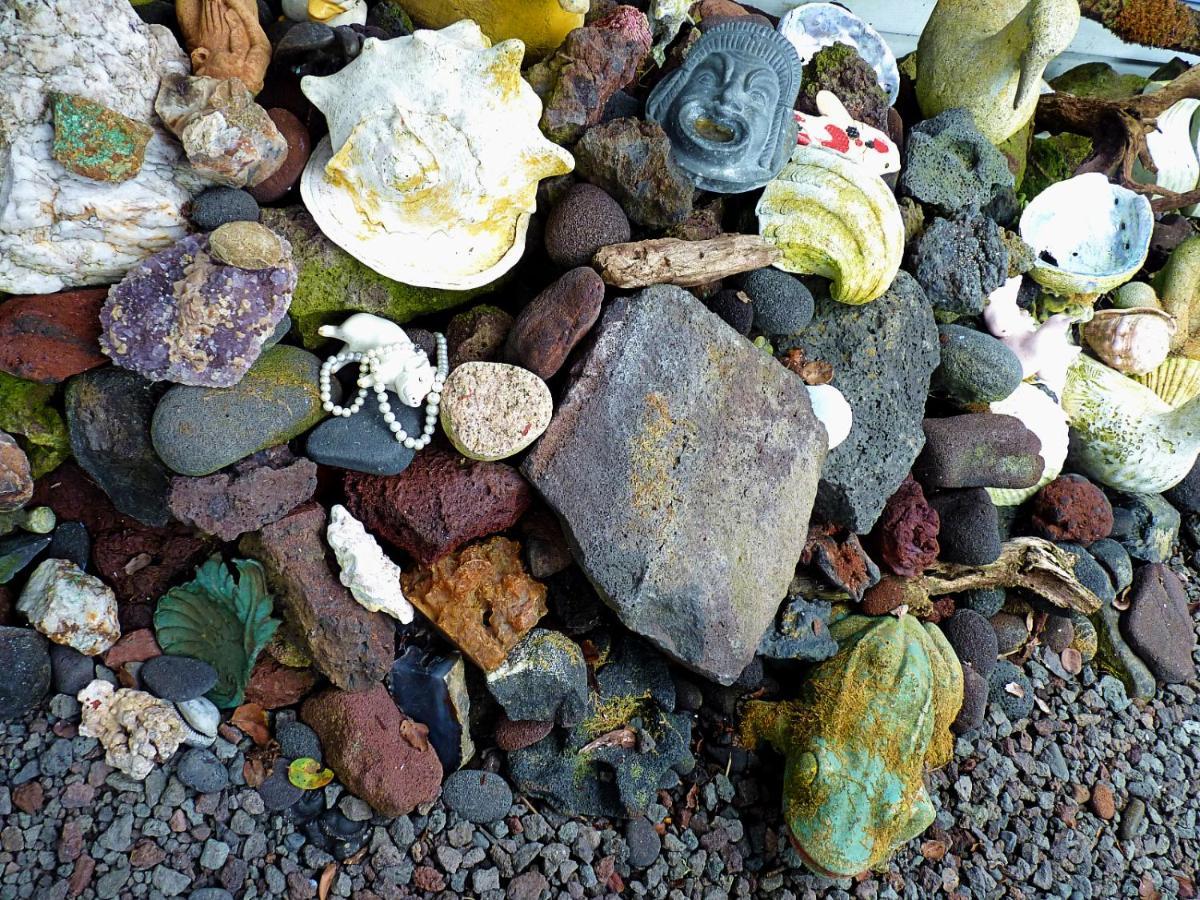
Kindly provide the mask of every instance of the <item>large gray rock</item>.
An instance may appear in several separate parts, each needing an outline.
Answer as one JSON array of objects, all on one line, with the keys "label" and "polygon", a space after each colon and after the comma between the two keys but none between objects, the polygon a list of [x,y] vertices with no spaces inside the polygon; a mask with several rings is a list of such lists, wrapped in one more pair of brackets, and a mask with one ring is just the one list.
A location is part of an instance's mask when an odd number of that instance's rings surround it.
[{"label": "large gray rock", "polygon": [[887,293],[871,303],[855,306],[836,303],[825,294],[817,299],[814,319],[805,331],[782,348],[803,347],[809,360],[821,360],[833,365],[833,385],[842,392],[854,412],[853,427],[847,439],[830,453],[824,466],[813,517],[862,534],[869,532],[891,496],[901,484],[925,443],[922,421],[932,373],[940,362],[939,337],[931,306],[917,282],[902,270]]},{"label": "large gray rock", "polygon": [[741,337],[685,290],[659,285],[611,303],[599,325],[592,348],[581,362],[551,424],[522,469],[562,519],[573,553],[601,595],[625,623],[684,664],[729,685],[748,664],[787,590],[806,539],[808,519],[827,445],[825,430],[813,415],[804,382]]}]

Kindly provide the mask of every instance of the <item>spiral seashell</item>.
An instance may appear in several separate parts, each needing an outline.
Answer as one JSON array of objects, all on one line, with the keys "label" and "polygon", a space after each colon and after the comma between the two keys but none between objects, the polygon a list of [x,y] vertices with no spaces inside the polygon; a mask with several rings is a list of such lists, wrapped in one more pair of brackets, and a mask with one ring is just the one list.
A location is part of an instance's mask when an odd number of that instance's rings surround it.
[{"label": "spiral seashell", "polygon": [[897,200],[885,182],[878,176],[840,156],[817,148],[798,146],[780,175],[767,185],[756,209],[761,235],[780,248],[782,256],[775,266],[786,271],[802,274],[815,274],[832,280],[831,296],[838,302],[856,305],[872,302],[886,292],[899,270],[904,248],[904,227]]},{"label": "spiral seashell", "polygon": [[1095,354],[1112,368],[1127,374],[1143,374],[1154,370],[1168,358],[1171,340],[1177,328],[1175,318],[1159,309],[1141,308],[1100,310],[1081,329],[1082,337]]},{"label": "spiral seashell", "polygon": [[1200,395],[1200,361],[1174,355],[1150,372],[1133,376],[1135,380],[1154,391],[1163,401],[1173,408],[1177,408]]}]

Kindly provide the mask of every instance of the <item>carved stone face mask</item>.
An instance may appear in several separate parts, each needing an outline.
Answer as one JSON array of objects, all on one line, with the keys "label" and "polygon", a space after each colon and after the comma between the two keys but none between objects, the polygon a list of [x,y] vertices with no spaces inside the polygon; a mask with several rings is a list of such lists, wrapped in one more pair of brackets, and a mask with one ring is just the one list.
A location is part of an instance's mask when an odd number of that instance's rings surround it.
[{"label": "carved stone face mask", "polygon": [[662,126],[672,142],[672,156],[700,189],[721,193],[739,193],[760,187],[775,177],[784,166],[796,141],[796,125],[791,114],[801,82],[801,64],[792,44],[772,29],[756,22],[728,22],[709,31],[692,47],[683,66],[658,84],[647,101],[647,115]]}]

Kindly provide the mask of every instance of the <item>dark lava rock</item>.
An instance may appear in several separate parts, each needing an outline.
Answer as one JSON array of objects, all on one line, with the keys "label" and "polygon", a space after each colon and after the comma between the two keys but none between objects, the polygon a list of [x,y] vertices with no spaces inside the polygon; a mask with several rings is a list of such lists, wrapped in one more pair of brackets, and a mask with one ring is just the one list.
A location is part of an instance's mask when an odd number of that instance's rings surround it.
[{"label": "dark lava rock", "polygon": [[151,442],[151,421],[163,389],[130,370],[113,365],[74,377],[67,385],[64,404],[73,453],[78,463],[108,495],[118,510],[150,526],[164,526],[171,518],[167,503],[170,473],[157,456]]},{"label": "dark lava rock", "polygon": [[1200,513],[1200,461],[1196,464],[1183,480],[1163,494],[1164,498],[1176,509],[1184,515]]},{"label": "dark lava rock", "polygon": [[95,663],[93,659],[68,646],[50,643],[49,651],[55,692],[74,696],[94,679]]},{"label": "dark lava rock", "polygon": [[0,626],[0,659],[4,660],[4,677],[0,679],[0,720],[17,718],[38,706],[49,690],[51,683],[51,661],[48,649],[48,642],[43,636],[32,629]]},{"label": "dark lava rock", "polygon": [[966,209],[982,209],[1002,191],[1013,186],[1014,180],[1005,157],[976,127],[972,114],[965,109],[955,108],[919,123],[910,130],[907,139],[904,164],[899,181],[900,192],[936,209],[944,216]]},{"label": "dark lava rock", "polygon": [[1146,664],[1127,643],[1121,628],[1121,612],[1116,609],[1111,599],[1104,599],[1098,612],[1092,615],[1090,619],[1097,632],[1097,650],[1094,662],[1097,669],[1110,673],[1121,681],[1128,696],[1132,699],[1149,700],[1155,696],[1157,689],[1155,677]]},{"label": "dark lava rock", "polygon": [[385,614],[368,612],[339,581],[326,559],[325,535],[327,520],[325,510],[317,503],[308,503],[260,531],[244,536],[239,545],[241,552],[263,563],[273,595],[300,648],[312,659],[315,667],[335,685],[347,690],[364,690],[382,681],[394,659],[394,624]]},{"label": "dark lava rock", "polygon": [[740,334],[749,335],[755,316],[753,306],[748,295],[741,291],[730,289],[724,289],[719,291],[706,301],[707,307]]},{"label": "dark lava rock", "polygon": [[686,174],[671,158],[670,141],[659,123],[624,117],[589,128],[573,149],[576,162],[576,174],[601,188],[618,201],[631,221],[648,228],[663,229],[684,220],[692,210],[694,187]]},{"label": "dark lava rock", "polygon": [[1069,541],[1086,546],[1109,536],[1113,527],[1113,508],[1102,490],[1083,476],[1068,474],[1059,477],[1042,487],[1032,500],[1030,507],[1030,521],[1035,533],[1052,540]]},{"label": "dark lava rock", "polygon": [[507,336],[514,323],[513,317],[497,307],[483,304],[455,315],[450,321],[446,331],[447,345],[452,367],[474,361],[491,361],[497,358],[505,346]]},{"label": "dark lava rock", "polygon": [[511,720],[554,721],[568,727],[576,725],[588,711],[588,669],[580,646],[559,632],[536,627],[529,632],[512,651],[501,666],[487,675],[487,687]]},{"label": "dark lava rock", "polygon": [[1030,632],[1024,616],[1005,612],[1000,612],[990,617],[990,621],[997,636],[999,654],[1007,656],[1022,648],[1029,640]]},{"label": "dark lava rock", "polygon": [[47,558],[64,559],[71,561],[81,569],[87,570],[90,564],[91,539],[83,522],[61,522],[53,531],[51,542],[46,554]]},{"label": "dark lava rock", "polygon": [[1056,542],[1060,548],[1070,553],[1075,560],[1073,572],[1080,582],[1103,600],[1111,600],[1115,598],[1116,592],[1107,571],[1083,546],[1070,542]]},{"label": "dark lava rock", "polygon": [[[280,812],[295,806],[305,795],[305,791],[292,785],[289,779],[287,760],[280,759],[267,779],[257,788],[267,812]],[[319,796],[319,791],[313,793]]]},{"label": "dark lava rock", "polygon": [[282,756],[288,759],[295,759],[310,758],[322,763],[323,757],[322,748],[318,737],[315,731],[303,722],[291,721],[277,728],[275,738],[279,743]]},{"label": "dark lava rock", "polygon": [[628,849],[626,861],[633,870],[646,868],[655,862],[661,853],[662,841],[653,824],[643,816],[629,821],[625,829],[625,838]]},{"label": "dark lava rock", "polygon": [[1012,350],[991,335],[975,329],[951,324],[938,326],[942,360],[933,377],[933,384],[961,403],[971,405],[996,402],[1011,396],[1023,379],[1021,363]]},{"label": "dark lava rock", "polygon": [[905,577],[913,577],[920,574],[938,558],[940,547],[937,538],[940,528],[940,517],[926,499],[921,485],[909,476],[889,499],[872,532],[872,539],[881,560],[893,573]]},{"label": "dark lava rock", "polygon": [[1181,525],[1181,517],[1178,511],[1159,494],[1120,494],[1113,497],[1113,526],[1111,537],[1120,543],[1134,559],[1152,563],[1165,562],[1171,557]]},{"label": "dark lava rock", "polygon": [[933,490],[981,487],[1014,488],[1031,488],[1039,482],[1044,469],[1044,462],[1040,455],[1041,441],[1016,417],[992,413],[972,413],[940,419],[925,419],[923,425],[926,441],[924,449],[914,466],[913,473],[925,488]]},{"label": "dark lava rock", "polygon": [[54,294],[13,297],[0,303],[0,371],[31,381],[43,383],[59,383],[72,376],[108,363],[108,358],[99,350],[100,311],[107,296],[107,289],[79,289]]},{"label": "dark lava rock", "polygon": [[831,363],[834,373],[833,385],[843,394],[854,412],[853,426],[847,439],[827,455],[814,508],[814,517],[861,534],[869,533],[889,498],[903,481],[925,442],[922,423],[931,374],[939,362],[939,343],[932,308],[916,281],[901,270],[888,292],[872,303],[856,306],[837,303],[824,294],[817,299],[814,320],[797,339],[779,348],[802,347],[808,358]]},{"label": "dark lava rock", "polygon": [[1131,586],[1134,574],[1132,560],[1123,546],[1111,539],[1106,538],[1094,542],[1087,546],[1088,551],[1104,568],[1108,574],[1113,586],[1118,593]]},{"label": "dark lava rock", "polygon": [[[332,417],[319,424],[306,438],[305,451],[307,456],[320,465],[379,475],[397,475],[408,468],[417,452],[397,441],[381,415],[374,407],[374,399],[370,398],[362,411],[350,417]],[[402,403],[395,394],[389,391],[386,395],[393,412],[408,434],[419,434],[424,423],[424,409],[410,407]]]},{"label": "dark lava rock", "polygon": [[997,510],[984,488],[970,488],[939,493],[930,498],[930,503],[939,515],[941,523],[939,541],[942,561],[971,565],[986,565],[996,560],[1002,551]]},{"label": "dark lava rock", "polygon": [[466,762],[472,748],[467,717],[469,704],[461,654],[440,655],[410,644],[393,664],[389,677],[389,687],[394,700],[404,714],[428,729],[429,739],[438,755],[444,771],[453,772]]},{"label": "dark lava rock", "polygon": [[428,565],[472,540],[500,532],[514,525],[527,510],[532,498],[530,488],[518,471],[505,463],[470,461],[449,450],[436,445],[424,449],[404,472],[393,477],[351,472],[343,480],[347,508],[372,534],[411,554],[418,562]]},{"label": "dark lava rock", "polygon": [[1060,654],[1073,644],[1075,633],[1074,624],[1069,616],[1061,615],[1049,615],[1044,626],[1041,631],[1040,636],[1043,643],[1053,651]]},{"label": "dark lava rock", "polygon": [[753,303],[753,330],[769,336],[798,334],[811,322],[814,312],[814,299],[807,287],[795,276],[772,267],[751,271],[741,279],[741,290],[750,297]]},{"label": "dark lava rock", "polygon": [[1130,646],[1159,680],[1165,683],[1184,683],[1196,677],[1196,667],[1193,657],[1197,642],[1185,588],[1175,573],[1162,563],[1143,566],[1136,574],[1129,608],[1122,618],[1122,630]]},{"label": "dark lava rock", "polygon": [[442,786],[442,799],[448,809],[458,814],[461,818],[476,824],[487,824],[498,821],[507,815],[513,802],[513,793],[507,782],[500,775],[487,771],[463,769],[452,773]]},{"label": "dark lava rock", "polygon": [[49,546],[52,540],[51,536],[31,533],[18,532],[8,538],[0,538],[0,585],[9,583]]},{"label": "dark lava rock", "polygon": [[965,591],[956,596],[959,608],[971,609],[990,619],[1002,610],[1006,598],[1005,591],[1000,588],[988,588]]},{"label": "dark lava rock", "polygon": [[160,698],[173,701],[183,701],[195,699],[204,695],[216,685],[218,676],[216,670],[207,662],[189,657],[170,655],[159,655],[146,660],[139,671],[139,676],[146,690]]},{"label": "dark lava rock", "polygon": [[959,316],[981,315],[989,295],[1005,283],[1008,270],[1008,251],[994,222],[981,215],[963,215],[952,220],[939,218],[929,225],[918,241],[912,260],[913,272],[936,310]]},{"label": "dark lava rock", "polygon": [[[523,465],[523,471],[562,520],[577,559],[605,601],[631,630],[646,636],[684,664],[724,683],[731,683],[748,663],[787,589],[801,553],[825,443],[824,431],[813,414],[803,382],[731,331],[689,293],[677,287],[659,286],[611,302],[550,426]],[[729,471],[755,471],[755,480],[730,480]]]},{"label": "dark lava rock", "polygon": [[558,372],[571,351],[591,328],[599,317],[605,293],[605,284],[596,272],[585,265],[567,272],[551,284],[521,310],[507,336],[506,356],[509,361],[530,370],[543,379],[549,379]]},{"label": "dark lava rock", "polygon": [[759,655],[765,658],[781,661],[817,662],[833,656],[837,651],[837,645],[828,629],[831,607],[829,602],[795,597],[783,605],[776,621],[764,635],[758,649]]},{"label": "dark lava rock", "polygon": [[547,254],[554,263],[564,268],[590,265],[596,251],[605,246],[628,242],[631,237],[631,228],[628,218],[618,202],[600,188],[588,183],[578,183],[571,186],[549,213],[546,221],[544,239]]},{"label": "dark lava rock", "polygon": [[200,793],[217,793],[225,789],[229,783],[228,773],[223,765],[211,751],[193,748],[185,753],[180,760],[175,774],[183,784]]},{"label": "dark lava rock", "polygon": [[989,695],[989,684],[987,679],[968,664],[962,666],[963,676],[963,701],[958,714],[951,727],[955,733],[960,735],[972,733],[984,723]]},{"label": "dark lava rock", "polygon": [[815,97],[820,91],[827,90],[835,94],[843,104],[852,119],[870,125],[887,133],[889,101],[888,96],[879,83],[879,78],[874,68],[859,55],[855,48],[846,43],[836,43],[817,50],[804,66],[801,91],[795,108],[811,115],[819,115]]},{"label": "dark lava rock", "polygon": [[284,445],[255,455],[235,466],[233,470],[199,478],[178,477],[172,478],[169,499],[170,510],[178,520],[227,541],[276,521],[313,496],[317,486],[317,465],[308,459],[296,459]]},{"label": "dark lava rock", "polygon": [[999,651],[996,633],[989,620],[977,612],[969,609],[959,609],[948,619],[940,624],[942,629],[958,657],[964,665],[969,664],[982,676],[987,677],[996,665]]},{"label": "dark lava rock", "polygon": [[219,186],[206,189],[193,199],[189,217],[198,230],[210,232],[224,224],[236,221],[247,221],[258,222],[260,215],[259,203],[245,190],[229,187]]},{"label": "dark lava rock", "polygon": [[1034,697],[1032,684],[1021,669],[1007,660],[999,660],[989,677],[989,701],[1000,708],[1011,722],[1016,723],[1026,719],[1034,707]]},{"label": "dark lava rock", "polygon": [[583,635],[595,628],[604,621],[606,609],[595,589],[579,567],[573,564],[547,579],[548,595],[548,606],[553,612],[564,632],[573,636]]}]

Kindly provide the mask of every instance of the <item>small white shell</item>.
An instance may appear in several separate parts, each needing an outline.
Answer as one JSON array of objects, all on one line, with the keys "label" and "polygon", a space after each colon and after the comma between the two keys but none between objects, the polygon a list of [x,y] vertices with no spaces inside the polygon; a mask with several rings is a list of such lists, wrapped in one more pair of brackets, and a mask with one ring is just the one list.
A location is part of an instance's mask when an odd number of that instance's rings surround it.
[{"label": "small white shell", "polygon": [[1042,286],[1059,295],[1098,294],[1112,290],[1132,278],[1143,265],[1147,256],[1154,225],[1150,199],[1112,183],[1101,173],[1088,173],[1054,184],[1038,195],[1027,207],[1020,220],[1020,236],[1034,251],[1037,260],[1030,274]]},{"label": "small white shell", "polygon": [[382,550],[375,538],[366,532],[362,524],[343,506],[339,504],[331,507],[326,539],[340,567],[340,580],[362,606],[372,612],[383,612],[404,624],[412,623],[415,611],[404,595],[400,582],[401,570]]},{"label": "small white shell", "polygon": [[1113,309],[1097,311],[1092,320],[1082,327],[1083,338],[1100,359],[1118,371],[1129,374],[1145,374],[1159,367],[1169,356],[1171,339],[1177,327],[1174,317],[1160,310],[1149,308]]},{"label": "small white shell", "polygon": [[853,410],[843,395],[834,385],[808,385],[807,387],[814,415],[819,419],[826,429],[828,437],[828,450],[831,451],[845,441],[851,431],[853,423]]}]

